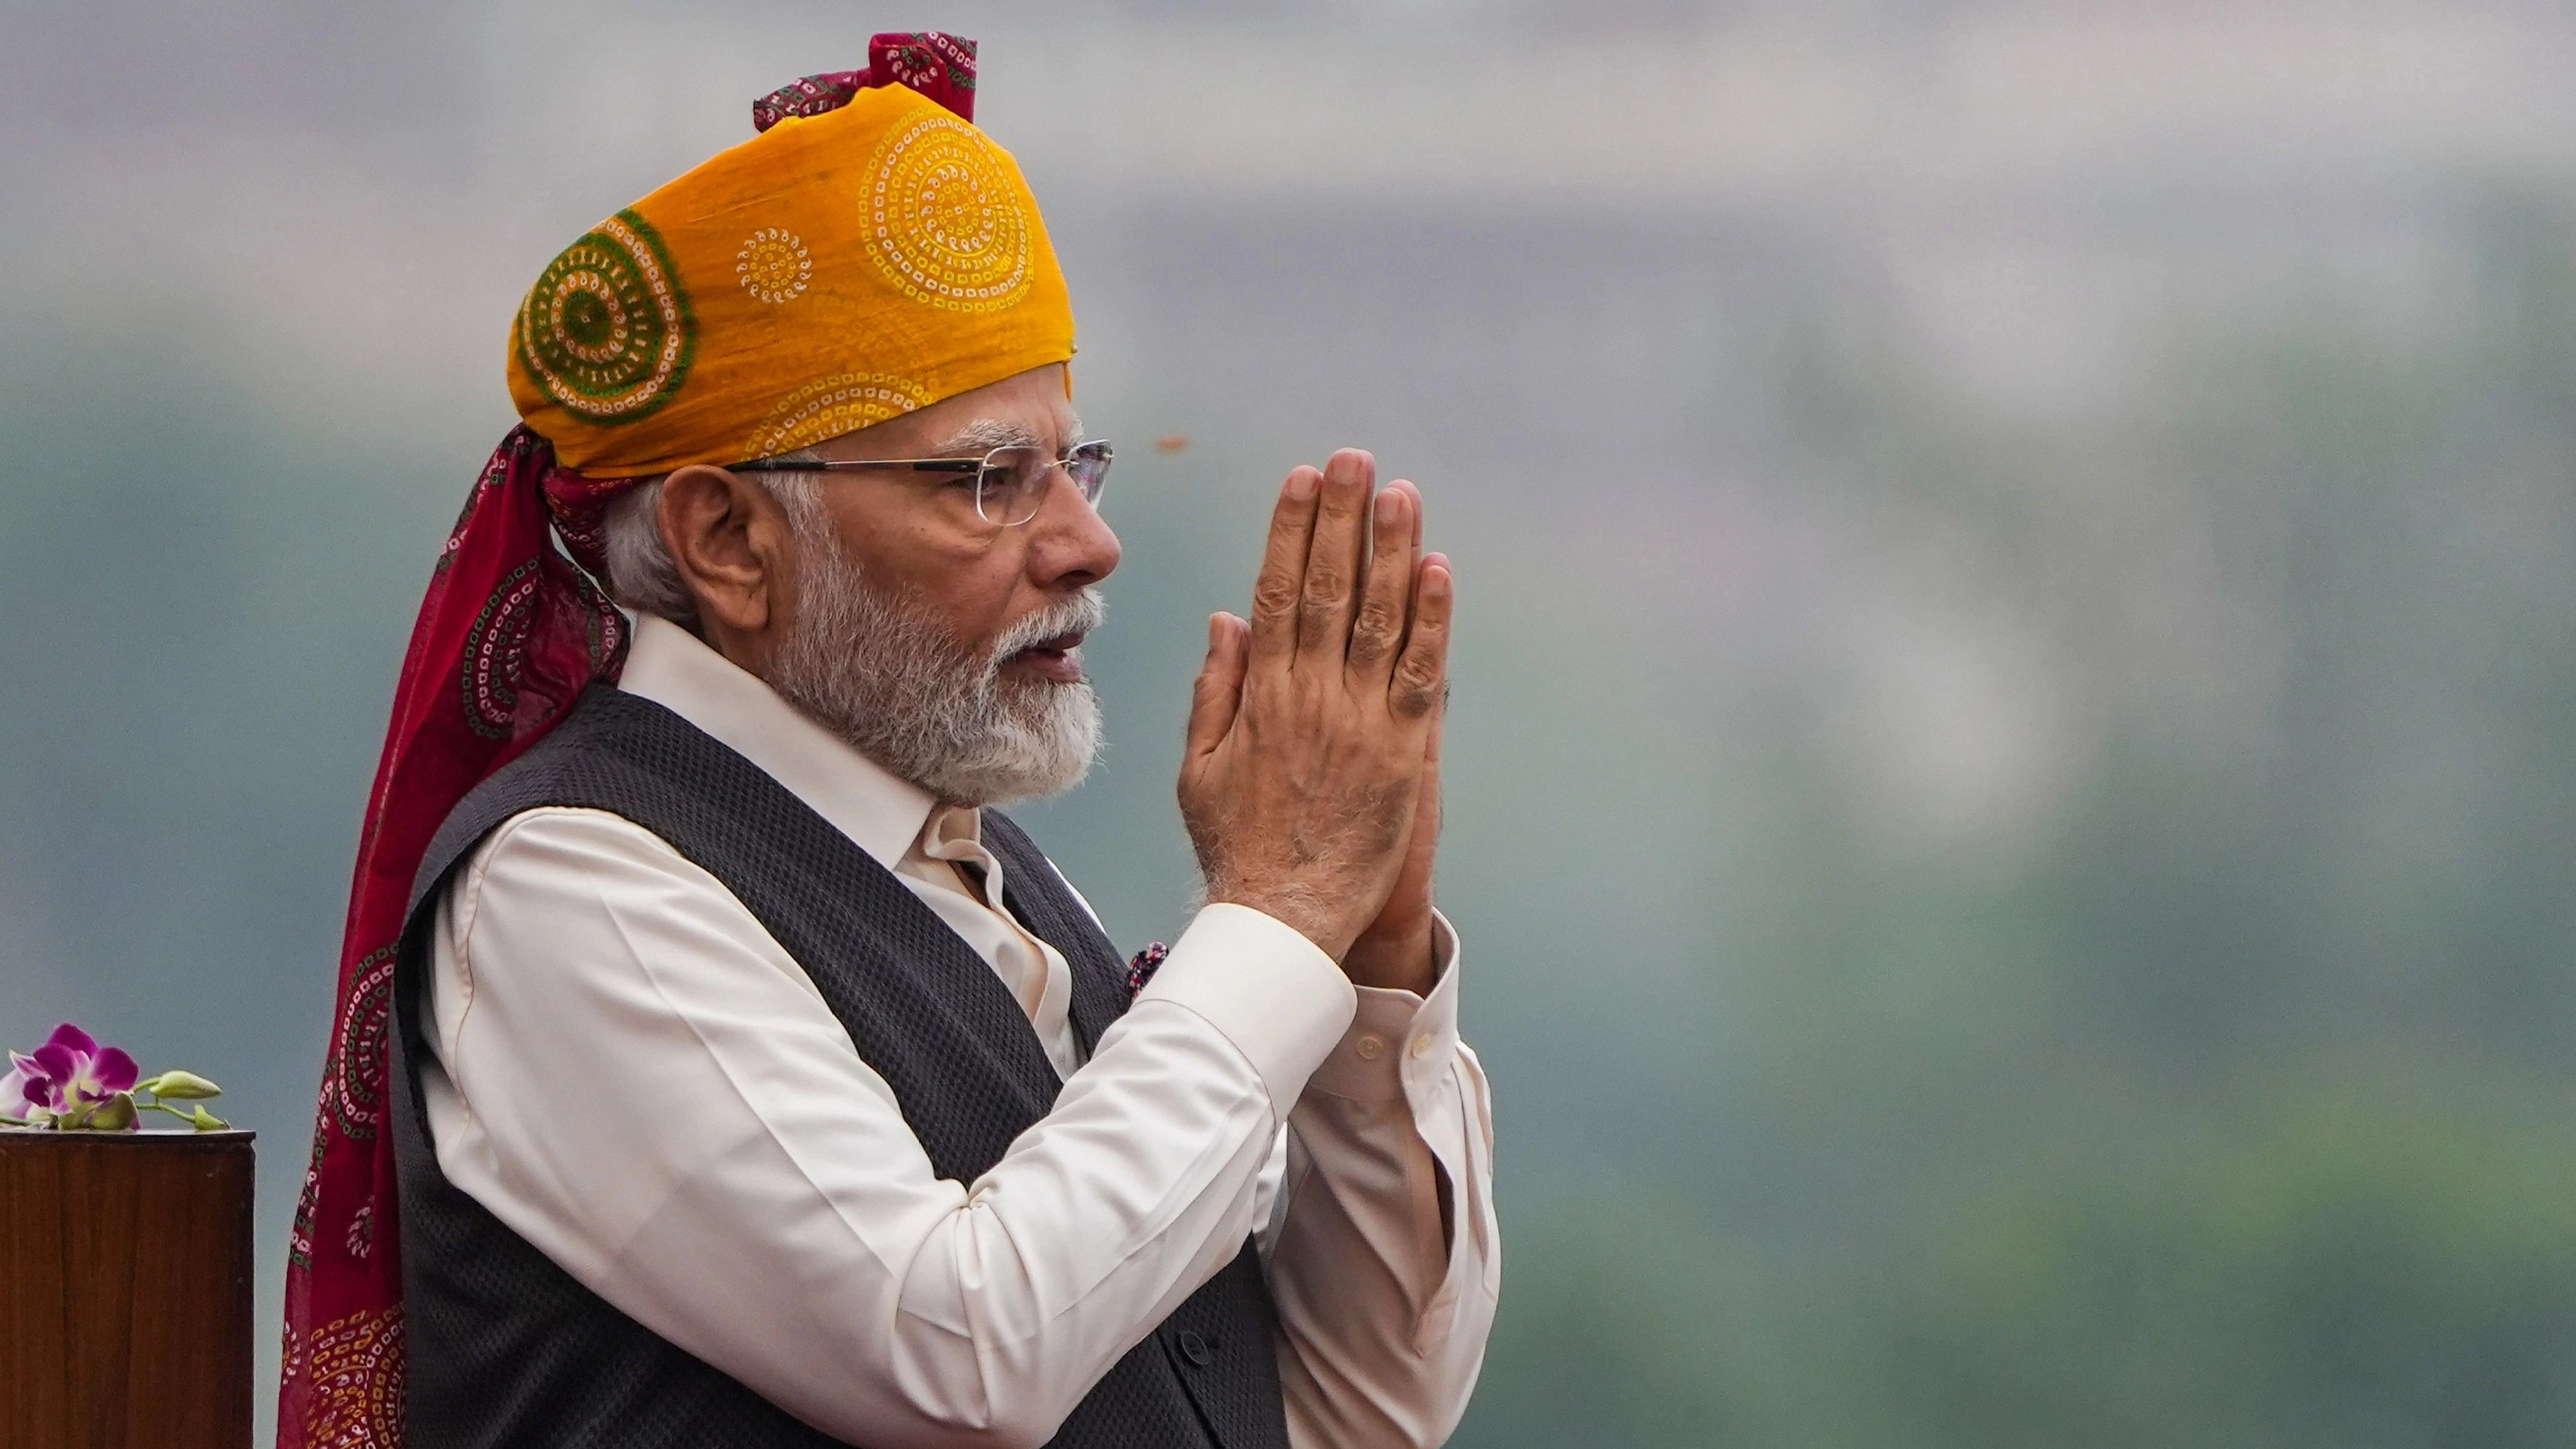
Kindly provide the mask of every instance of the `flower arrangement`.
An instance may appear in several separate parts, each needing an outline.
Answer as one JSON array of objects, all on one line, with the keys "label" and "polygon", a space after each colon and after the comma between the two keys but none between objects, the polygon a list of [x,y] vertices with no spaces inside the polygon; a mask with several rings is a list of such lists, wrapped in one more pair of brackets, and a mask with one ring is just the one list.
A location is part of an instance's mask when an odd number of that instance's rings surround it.
[{"label": "flower arrangement", "polygon": [[[0,1126],[62,1130],[127,1131],[138,1129],[141,1111],[160,1111],[180,1119],[199,1131],[221,1130],[229,1125],[207,1111],[200,1100],[221,1095],[216,1084],[186,1071],[172,1070],[144,1080],[130,1054],[117,1047],[100,1048],[94,1038],[71,1023],[63,1023],[32,1053],[9,1052],[12,1070],[0,1078]],[[192,1103],[188,1111],[169,1104],[173,1101]]]}]

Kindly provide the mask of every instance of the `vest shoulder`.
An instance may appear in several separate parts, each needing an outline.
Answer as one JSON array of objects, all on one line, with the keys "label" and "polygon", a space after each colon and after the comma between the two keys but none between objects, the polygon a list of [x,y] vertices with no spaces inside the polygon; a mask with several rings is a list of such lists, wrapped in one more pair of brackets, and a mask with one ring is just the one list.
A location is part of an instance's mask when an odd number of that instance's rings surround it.
[{"label": "vest shoulder", "polygon": [[484,839],[510,819],[542,808],[600,809],[633,821],[635,802],[687,787],[692,778],[723,769],[731,753],[662,705],[603,686],[593,686],[544,737],[475,786],[448,813],[426,851],[414,883],[413,909],[435,891],[440,881]]}]

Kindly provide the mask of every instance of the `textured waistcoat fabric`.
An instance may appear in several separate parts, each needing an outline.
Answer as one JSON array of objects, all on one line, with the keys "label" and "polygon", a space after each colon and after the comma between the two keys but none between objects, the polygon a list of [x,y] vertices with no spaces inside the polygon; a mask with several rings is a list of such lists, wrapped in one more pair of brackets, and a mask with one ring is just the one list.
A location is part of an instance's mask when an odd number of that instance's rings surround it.
[{"label": "textured waistcoat fabric", "polygon": [[[397,967],[392,1092],[401,1200],[410,1436],[417,1449],[679,1449],[827,1445],[835,1442],[607,1304],[444,1178],[432,1149],[418,1073],[427,1052],[421,1010],[436,903],[447,879],[489,832],[518,812],[549,805],[605,809],[651,831],[730,889],[810,976],[868,1064],[886,1080],[939,1175],[970,1183],[1049,1110],[1062,1086],[1024,1012],[990,967],[893,875],[762,770],[658,704],[598,686],[544,740],[466,797],[443,826],[422,867]],[[1287,1449],[1272,1304],[1251,1242],[1103,1377],[1049,1442],[1067,1449]],[[1069,1015],[1086,1052],[1128,1003],[1118,954],[1031,841],[998,812],[984,812],[985,841],[1004,866],[1007,908],[1066,958],[1074,976]]]}]

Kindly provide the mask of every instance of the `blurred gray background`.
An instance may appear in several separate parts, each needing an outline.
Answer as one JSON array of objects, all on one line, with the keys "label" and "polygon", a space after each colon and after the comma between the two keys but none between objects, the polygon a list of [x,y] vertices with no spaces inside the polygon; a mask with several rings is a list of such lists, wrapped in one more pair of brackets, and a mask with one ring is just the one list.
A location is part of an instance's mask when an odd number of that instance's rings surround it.
[{"label": "blurred gray background", "polygon": [[1125,445],[1106,508],[1128,547],[1094,659],[1113,745],[1090,785],[1028,817],[1130,947],[1178,930],[1192,882],[1169,787],[1205,612],[1242,605],[1267,500],[1286,467],[1354,442],[1420,483],[1463,590],[1441,896],[1465,934],[1466,1022],[1496,1081],[1507,1260],[1503,1315],[1461,1445],[2494,1446],[2576,1443],[2576,85],[2576,24],[2562,7],[2447,0],[2255,5],[1834,0],[1041,5],[62,3],[5,0],[0,45],[0,1041],[25,1047],[61,1019],[225,1083],[230,1113],[262,1133],[263,1339],[308,1133],[354,834],[419,586],[473,471],[512,420],[500,369],[509,310],[549,256],[594,221],[747,132],[750,99],[803,73],[858,65],[870,30],[940,26],[983,41],[980,120],[1024,162],[1075,288],[1084,418]]}]

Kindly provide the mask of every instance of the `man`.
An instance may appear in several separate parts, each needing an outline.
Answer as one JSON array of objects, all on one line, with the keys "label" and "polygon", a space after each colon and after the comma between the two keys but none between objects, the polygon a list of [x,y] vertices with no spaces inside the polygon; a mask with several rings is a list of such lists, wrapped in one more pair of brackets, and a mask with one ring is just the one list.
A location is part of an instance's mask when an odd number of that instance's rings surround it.
[{"label": "man", "polygon": [[[971,126],[972,44],[936,35],[876,37],[868,71],[807,79],[754,107],[763,132],[601,224],[544,272],[515,321],[510,378],[524,421],[487,467],[431,579],[367,818],[314,1156],[292,1246],[281,1445],[1379,1445],[1445,1439],[1472,1389],[1499,1282],[1486,1086],[1456,1034],[1457,944],[1431,905],[1439,727],[1453,587],[1445,558],[1420,554],[1421,497],[1352,450],[1287,477],[1246,620],[1217,615],[1192,704],[1179,794],[1209,902],[1169,951],[1123,966],[1084,901],[994,804],[1071,787],[1097,750],[1098,712],[1079,660],[1120,549],[1095,507],[1111,459],[1070,408],[1071,317],[1049,245],[1015,164]],[[633,629],[552,546],[548,527],[637,614]]]}]

